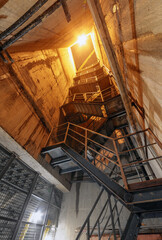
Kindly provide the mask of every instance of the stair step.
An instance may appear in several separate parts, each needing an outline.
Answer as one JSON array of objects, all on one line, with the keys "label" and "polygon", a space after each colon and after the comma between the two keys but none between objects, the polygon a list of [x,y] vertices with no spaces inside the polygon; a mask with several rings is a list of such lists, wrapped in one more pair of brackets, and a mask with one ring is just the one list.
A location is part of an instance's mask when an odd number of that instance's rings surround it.
[{"label": "stair step", "polygon": [[61,169],[60,172],[61,175],[64,174],[70,173],[78,171],[81,171],[81,168],[77,166],[76,167],[72,167],[65,169]]},{"label": "stair step", "polygon": [[50,164],[54,167],[65,163],[71,161],[71,159],[70,158],[66,156],[61,156],[63,157],[54,158],[52,159]]},{"label": "stair step", "polygon": [[100,64],[101,63],[97,62],[91,65],[76,72],[76,76],[79,76],[84,74],[88,72],[92,72],[95,71],[95,70],[100,68]]}]

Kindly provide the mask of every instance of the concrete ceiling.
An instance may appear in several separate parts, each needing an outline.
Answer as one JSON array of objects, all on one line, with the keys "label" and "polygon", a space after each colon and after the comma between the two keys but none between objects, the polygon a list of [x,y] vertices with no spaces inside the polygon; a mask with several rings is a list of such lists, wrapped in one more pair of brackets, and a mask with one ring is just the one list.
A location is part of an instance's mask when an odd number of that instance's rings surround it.
[{"label": "concrete ceiling", "polygon": [[[91,31],[93,24],[93,20],[85,0],[67,0],[68,9],[71,16],[71,20],[68,24],[62,6],[58,9],[51,15],[43,20],[44,21],[20,39],[13,45],[15,50],[27,49],[29,50],[33,48],[41,49],[45,49],[53,47],[68,47],[77,40],[78,35],[84,33],[88,33]],[[6,29],[12,24],[20,17],[32,6],[33,6],[36,0],[2,0],[0,3],[0,32],[2,32]],[[56,1],[54,0],[48,0],[48,2],[23,25],[17,30],[8,36],[5,40],[9,39],[11,37],[17,32],[21,30],[22,28],[28,24],[43,12]]]}]

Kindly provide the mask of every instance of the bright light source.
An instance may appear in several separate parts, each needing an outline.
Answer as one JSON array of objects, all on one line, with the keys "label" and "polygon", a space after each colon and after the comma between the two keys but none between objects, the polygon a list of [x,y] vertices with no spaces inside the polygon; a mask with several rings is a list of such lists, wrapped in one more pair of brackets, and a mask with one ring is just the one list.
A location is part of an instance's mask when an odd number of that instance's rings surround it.
[{"label": "bright light source", "polygon": [[85,35],[81,35],[80,37],[79,35],[77,42],[79,45],[80,46],[82,46],[86,44],[87,36]]},{"label": "bright light source", "polygon": [[33,223],[36,223],[41,220],[43,213],[39,211],[38,211],[36,213],[35,211],[32,215],[31,220]]}]

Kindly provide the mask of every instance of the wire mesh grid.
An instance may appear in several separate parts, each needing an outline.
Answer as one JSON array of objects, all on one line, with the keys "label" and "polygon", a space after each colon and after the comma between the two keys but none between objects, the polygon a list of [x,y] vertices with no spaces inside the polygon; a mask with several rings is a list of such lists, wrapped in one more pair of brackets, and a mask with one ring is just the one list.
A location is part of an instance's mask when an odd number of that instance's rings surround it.
[{"label": "wire mesh grid", "polygon": [[6,150],[1,147],[1,144],[0,146],[0,172],[1,172],[3,168],[4,168],[7,163],[9,159],[11,154],[6,151]]},{"label": "wire mesh grid", "polygon": [[0,239],[3,240],[10,240],[12,237],[16,224],[16,222],[8,221],[0,219]]},{"label": "wire mesh grid", "polygon": [[33,193],[34,195],[38,196],[47,201],[49,200],[52,189],[52,185],[50,184],[42,178],[40,177],[38,177]]},{"label": "wire mesh grid", "polygon": [[3,180],[17,186],[26,191],[30,191],[29,190],[31,187],[35,174],[34,172],[33,172],[23,164],[18,161],[19,160],[14,160],[8,169],[3,177]]},{"label": "wire mesh grid", "polygon": [[52,193],[51,202],[51,204],[59,208],[61,208],[61,204],[63,195],[61,191],[56,188],[55,187]]},{"label": "wire mesh grid", "polygon": [[12,219],[17,220],[20,214],[24,203],[27,195],[26,194],[21,192],[16,189],[2,182],[0,182],[0,217],[7,217]]},{"label": "wire mesh grid", "polygon": [[47,203],[33,196],[32,195],[28,204],[24,214],[23,221],[36,223],[38,224],[42,224],[43,226],[45,218],[47,211]]},{"label": "wire mesh grid", "polygon": [[[36,173],[19,160],[20,159],[15,158],[10,164],[4,175],[1,176],[0,185],[0,239],[5,240],[11,240],[14,235],[15,237],[15,230],[21,216],[23,217],[20,226],[16,232],[17,234],[15,239],[22,240],[35,240],[40,239],[42,233],[46,235],[47,237],[55,235],[55,231],[57,226],[62,197],[62,192],[58,190],[50,183],[41,177],[39,176],[35,185],[34,189],[32,193],[30,191],[33,186],[34,179]],[[2,170],[6,165],[12,154],[5,149],[0,145],[0,170]],[[27,200],[30,195],[29,202]]]},{"label": "wire mesh grid", "polygon": [[40,235],[42,228],[42,226],[36,225],[34,224],[22,223],[20,226],[17,236],[15,240],[38,240],[40,239]]}]

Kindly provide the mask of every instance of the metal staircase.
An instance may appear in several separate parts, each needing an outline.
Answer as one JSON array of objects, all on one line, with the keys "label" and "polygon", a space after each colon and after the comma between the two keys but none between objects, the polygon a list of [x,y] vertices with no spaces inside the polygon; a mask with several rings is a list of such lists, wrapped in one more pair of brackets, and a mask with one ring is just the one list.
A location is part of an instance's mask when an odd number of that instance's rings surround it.
[{"label": "metal staircase", "polygon": [[66,99],[64,104],[61,108],[64,115],[67,121],[78,123],[78,119],[74,117],[79,115],[77,114],[84,115],[89,117],[94,116],[111,119],[120,116],[125,115],[125,111],[122,100],[117,87],[116,87],[113,75],[104,70],[104,66],[100,67],[99,63],[95,64],[97,65],[93,65],[87,69],[83,69],[80,73],[76,72],[76,76],[73,80],[75,85],[69,89],[69,95]]},{"label": "metal staircase", "polygon": [[[151,131],[152,130],[148,129],[134,133],[123,135],[116,137],[109,137],[86,128],[70,123],[66,123],[54,129],[50,137],[51,145],[41,150],[43,155],[49,154],[52,167],[59,166],[60,170],[60,174],[62,174],[74,171],[81,171],[86,172],[86,174],[101,186],[108,195],[109,217],[108,216],[106,226],[111,226],[112,232],[108,231],[109,240],[112,234],[113,239],[132,239],[136,239],[140,228],[142,219],[153,217],[156,218],[161,217],[162,207],[162,178],[158,179],[152,171],[149,170],[150,163],[154,164],[162,158],[159,154],[161,150],[161,144]],[[110,198],[120,203],[121,206],[128,211],[130,216],[125,225],[125,228],[121,230],[119,226],[120,216],[114,212],[117,207],[111,206]],[[89,221],[91,214],[89,214],[82,229],[83,229],[87,226],[87,239],[90,239],[92,230],[90,227]],[[98,231],[98,239],[102,239],[103,234],[108,234],[105,232],[107,228],[100,228]],[[98,220],[96,225],[98,225],[100,220]],[[81,239],[79,235],[76,239]],[[116,229],[116,223],[119,227]]]},{"label": "metal staircase", "polygon": [[[162,145],[149,128],[138,132],[129,134],[129,130],[127,124],[125,110],[118,90],[111,74],[97,63],[77,73],[74,79],[74,86],[70,88],[69,95],[61,108],[67,121],[71,121],[52,129],[47,142],[47,147],[42,149],[42,155],[51,159],[50,163],[53,168],[59,168],[60,174],[66,174],[79,172],[87,178],[91,179],[101,186],[101,191],[85,221],[78,233],[76,240],[80,240],[85,239],[90,240],[95,235],[100,240],[106,237],[108,239],[135,240],[142,227],[142,221],[152,218],[162,218],[162,178],[158,178],[154,171],[154,167],[156,168],[161,158],[161,151]],[[96,209],[99,202],[106,193],[105,202],[97,218],[93,219],[93,214]]]}]

